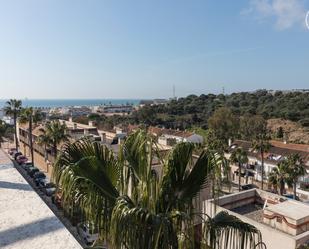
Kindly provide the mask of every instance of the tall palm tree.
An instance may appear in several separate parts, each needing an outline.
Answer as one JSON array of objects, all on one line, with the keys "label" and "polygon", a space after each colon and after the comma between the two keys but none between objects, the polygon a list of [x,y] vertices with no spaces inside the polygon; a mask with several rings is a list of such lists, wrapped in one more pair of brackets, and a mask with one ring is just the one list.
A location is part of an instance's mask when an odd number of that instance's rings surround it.
[{"label": "tall palm tree", "polygon": [[229,184],[230,176],[230,168],[229,161],[224,155],[220,149],[219,152],[218,152],[214,150],[207,150],[208,152],[209,159],[212,166],[212,170],[209,173],[208,178],[210,179],[211,189],[211,195],[213,199],[217,200],[217,196],[218,198],[222,192],[222,185],[223,181]]},{"label": "tall palm tree", "polygon": [[29,146],[31,155],[32,165],[34,165],[34,157],[33,138],[33,125],[42,120],[42,113],[38,110],[32,108],[34,107],[26,107],[28,108],[23,108],[20,113],[20,123],[28,123],[28,132]]},{"label": "tall palm tree", "polygon": [[[194,219],[195,213],[192,202],[206,183],[213,166],[207,151],[202,151],[198,158],[193,161],[192,156],[194,145],[187,143],[180,143],[171,151],[167,158],[161,158],[151,137],[144,131],[137,131],[129,136],[121,147],[117,159],[107,147],[97,142],[91,142],[87,140],[80,140],[66,145],[56,161],[53,176],[54,181],[60,186],[65,209],[74,206],[81,207],[86,220],[90,221],[98,227],[102,238],[106,239],[114,248],[157,249],[194,248]],[[226,213],[220,213],[213,218],[209,217],[205,220],[205,227],[212,230],[208,233],[204,233],[207,244],[213,246],[214,249],[226,245],[221,245],[222,241],[239,241],[240,248],[245,248],[244,241],[253,246],[255,239],[255,235],[259,235],[257,229]],[[159,177],[152,167],[154,161],[162,161],[163,165],[162,177]]]},{"label": "tall palm tree", "polygon": [[248,163],[248,159],[247,152],[241,148],[237,148],[237,149],[233,151],[230,157],[230,161],[233,163],[238,164],[238,183],[239,191],[241,191],[241,168],[243,164]]},{"label": "tall palm tree", "polygon": [[268,181],[274,188],[277,192],[278,185],[279,187],[279,191],[280,195],[283,195],[285,190],[285,185],[287,182],[290,176],[289,175],[289,167],[286,161],[282,161],[276,166],[278,167],[273,168],[269,175],[268,180]]},{"label": "tall palm tree", "polygon": [[297,184],[299,177],[303,176],[307,174],[305,166],[303,162],[303,161],[299,155],[300,154],[292,154],[288,156],[285,161],[288,167],[288,172],[289,176],[287,182],[290,187],[293,187],[293,196],[295,200],[296,198],[296,190]]},{"label": "tall palm tree", "polygon": [[269,137],[266,133],[266,130],[265,133],[261,133],[257,135],[253,143],[253,149],[259,151],[261,159],[261,188],[263,191],[264,181],[264,156],[266,152],[268,152],[271,146],[270,141],[269,143],[270,138]]},{"label": "tall palm tree", "polygon": [[2,146],[2,142],[4,141],[3,139],[4,134],[5,136],[6,131],[6,127],[5,123],[1,120],[0,121],[0,149]]},{"label": "tall palm tree", "polygon": [[6,106],[4,107],[4,111],[6,115],[13,117],[14,124],[15,142],[16,150],[18,150],[18,146],[17,131],[17,119],[19,114],[21,110],[22,105],[22,101],[21,100],[11,99],[10,100],[6,102]]},{"label": "tall palm tree", "polygon": [[40,129],[41,134],[39,135],[38,140],[38,144],[42,146],[44,146],[44,158],[46,162],[47,160],[47,147],[51,145],[52,143],[51,139],[46,132],[46,130],[42,128],[43,129]]},{"label": "tall palm tree", "polygon": [[68,141],[69,136],[66,131],[67,131],[67,128],[65,124],[61,124],[59,120],[55,120],[46,124],[45,131],[46,129],[46,134],[49,138],[50,139],[53,150],[55,157],[57,157],[58,149],[58,145],[62,142]]}]

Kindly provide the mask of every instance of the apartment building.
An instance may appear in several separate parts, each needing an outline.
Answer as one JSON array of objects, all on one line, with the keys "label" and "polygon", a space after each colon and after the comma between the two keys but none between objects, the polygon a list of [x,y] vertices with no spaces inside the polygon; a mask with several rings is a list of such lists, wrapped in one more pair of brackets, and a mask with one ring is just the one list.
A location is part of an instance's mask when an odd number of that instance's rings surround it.
[{"label": "apartment building", "polygon": [[148,132],[158,138],[158,143],[165,146],[172,146],[180,142],[188,142],[192,143],[199,144],[203,143],[203,137],[199,135],[192,132],[184,131],[169,129],[162,128],[151,126],[148,128]]},{"label": "apartment building", "polygon": [[[283,142],[277,141],[270,141],[271,146],[268,152],[264,152],[264,170],[266,179],[267,179],[267,175],[271,172],[273,168],[277,167],[278,163],[283,160],[289,155],[294,154],[298,154],[302,159],[304,163],[308,168],[309,173],[309,145],[297,144],[288,144]],[[242,169],[242,175],[246,171],[250,172],[250,176],[254,177],[255,180],[261,181],[261,156],[259,151],[254,150],[251,142],[247,141],[240,140],[236,140],[230,145],[229,150],[226,154],[226,157],[229,158],[232,152],[238,148],[241,148],[247,152],[248,158],[248,165]],[[238,172],[238,165],[232,165],[232,173]]]},{"label": "apartment building", "polygon": [[309,205],[271,193],[257,189],[253,189],[245,191],[220,197],[219,199],[213,200],[205,200],[203,203],[203,213],[204,213],[212,217],[219,212],[224,211],[237,217],[243,221],[256,227],[261,233],[263,243],[256,245],[256,248],[267,249],[276,249],[280,248],[289,249],[294,249],[309,242]]}]

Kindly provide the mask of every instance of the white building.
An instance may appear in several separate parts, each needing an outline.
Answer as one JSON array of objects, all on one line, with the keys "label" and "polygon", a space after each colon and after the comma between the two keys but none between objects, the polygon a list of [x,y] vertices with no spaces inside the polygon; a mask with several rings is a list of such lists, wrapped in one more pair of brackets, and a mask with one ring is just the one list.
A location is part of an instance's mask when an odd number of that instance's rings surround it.
[{"label": "white building", "polygon": [[192,132],[183,131],[177,130],[160,128],[156,127],[149,127],[148,132],[154,135],[158,138],[158,143],[164,145],[169,145],[171,146],[176,143],[183,142],[189,142],[197,144],[203,143],[203,137],[199,135]]},{"label": "white building", "polygon": [[[268,175],[273,169],[277,167],[278,163],[289,155],[294,154],[298,154],[302,159],[304,163],[307,168],[307,173],[309,173],[309,145],[299,144],[292,144],[270,140],[271,146],[269,151],[264,153],[264,181],[267,179]],[[228,153],[225,154],[228,159],[234,149],[241,148],[247,152],[248,158],[248,162],[247,169],[243,168],[243,171],[248,171],[253,176],[255,180],[261,181],[261,157],[260,153],[252,148],[252,143],[248,141],[239,140],[235,140],[231,145]],[[238,165],[232,165],[231,169],[233,173],[238,172]]]},{"label": "white building", "polygon": [[102,113],[131,113],[133,110],[133,105],[102,105],[97,108],[97,112]]}]

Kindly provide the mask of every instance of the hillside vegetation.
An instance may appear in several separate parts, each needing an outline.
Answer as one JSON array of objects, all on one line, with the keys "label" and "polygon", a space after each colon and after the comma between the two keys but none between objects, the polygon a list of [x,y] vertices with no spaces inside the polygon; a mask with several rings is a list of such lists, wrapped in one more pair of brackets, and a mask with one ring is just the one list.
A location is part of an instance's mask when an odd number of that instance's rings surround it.
[{"label": "hillside vegetation", "polygon": [[267,125],[270,131],[274,134],[278,133],[279,129],[282,129],[283,133],[282,141],[283,140],[285,140],[289,142],[296,143],[300,143],[309,144],[309,127],[304,127],[299,124],[299,123],[288,120],[278,119],[270,119],[266,122],[268,123]]},{"label": "hillside vegetation", "polygon": [[279,118],[297,122],[304,127],[309,126],[309,92],[294,92],[286,93],[279,91],[274,93],[264,90],[259,90],[255,92],[247,92],[233,93],[229,95],[201,94],[200,96],[192,95],[176,100],[172,100],[165,105],[151,106],[146,106],[134,113],[131,118],[137,123],[143,123],[151,125],[161,125],[170,128],[188,129],[194,126],[198,126],[207,129],[208,125],[207,121],[214,111],[220,107],[227,107],[232,110],[233,114],[237,116],[243,116],[247,114],[252,115],[261,115],[266,119]]}]

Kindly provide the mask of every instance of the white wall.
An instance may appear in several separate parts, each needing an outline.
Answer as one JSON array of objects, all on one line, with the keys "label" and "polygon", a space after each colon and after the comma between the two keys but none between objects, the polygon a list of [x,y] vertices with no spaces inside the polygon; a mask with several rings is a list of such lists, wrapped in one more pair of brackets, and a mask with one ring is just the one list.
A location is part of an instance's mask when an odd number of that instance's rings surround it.
[{"label": "white wall", "polygon": [[[250,224],[254,226],[261,232],[263,241],[266,245],[268,249],[295,249],[297,244],[296,241],[296,237],[286,234],[261,223],[259,223],[253,220],[242,215],[240,215],[231,211],[218,206],[216,208],[216,212],[213,204],[209,201],[205,201],[203,204],[203,212],[207,213],[207,214],[212,216],[216,213],[223,211],[227,211],[228,213],[233,215],[237,217],[243,221]],[[229,248],[232,249],[234,248]]]},{"label": "white wall", "polygon": [[195,134],[193,134],[193,135],[185,139],[189,142],[196,143],[203,143],[203,137],[199,135]]}]

